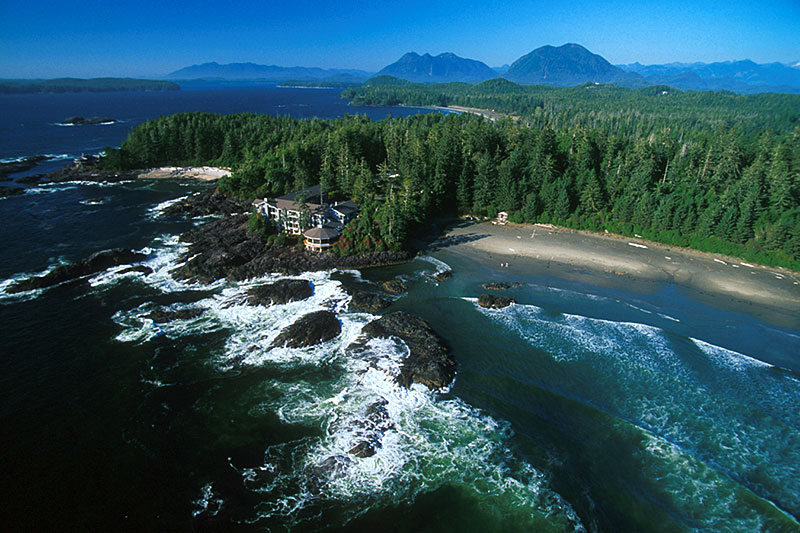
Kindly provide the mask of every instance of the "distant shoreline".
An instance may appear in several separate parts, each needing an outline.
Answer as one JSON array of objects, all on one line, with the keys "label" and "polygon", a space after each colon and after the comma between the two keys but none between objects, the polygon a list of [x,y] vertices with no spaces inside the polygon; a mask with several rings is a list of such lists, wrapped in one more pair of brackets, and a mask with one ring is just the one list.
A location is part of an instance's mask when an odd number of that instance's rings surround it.
[{"label": "distant shoreline", "polygon": [[431,245],[480,261],[490,268],[514,275],[544,275],[637,292],[649,293],[658,291],[667,283],[673,283],[694,299],[715,307],[730,311],[748,313],[780,326],[800,329],[800,273],[750,264],[738,259],[613,235],[605,235],[542,225],[511,224],[499,226],[488,223],[472,223],[453,226],[445,236]]}]

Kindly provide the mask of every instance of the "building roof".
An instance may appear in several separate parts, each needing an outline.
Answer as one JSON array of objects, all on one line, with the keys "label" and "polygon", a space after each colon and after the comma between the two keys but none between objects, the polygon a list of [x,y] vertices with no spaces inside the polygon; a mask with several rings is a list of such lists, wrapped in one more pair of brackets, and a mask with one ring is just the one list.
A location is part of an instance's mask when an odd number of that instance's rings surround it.
[{"label": "building roof", "polygon": [[311,239],[329,240],[337,238],[340,234],[338,230],[328,227],[315,227],[309,229],[304,232],[304,237]]},{"label": "building roof", "polygon": [[348,216],[353,213],[357,212],[359,208],[353,201],[347,201],[343,202],[339,202],[331,208],[344,216]]},{"label": "building roof", "polygon": [[308,204],[314,204],[319,205],[328,202],[328,196],[327,191],[322,193],[322,185],[319,184],[302,190],[292,192],[278,198],[278,200],[282,200],[289,201],[294,203],[298,200],[303,200]]}]

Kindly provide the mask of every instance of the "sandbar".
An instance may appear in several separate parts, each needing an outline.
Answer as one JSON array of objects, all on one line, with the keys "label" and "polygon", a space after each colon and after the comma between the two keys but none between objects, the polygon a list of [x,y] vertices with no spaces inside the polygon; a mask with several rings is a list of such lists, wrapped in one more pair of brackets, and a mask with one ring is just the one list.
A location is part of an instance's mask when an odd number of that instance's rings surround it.
[{"label": "sandbar", "polygon": [[464,222],[451,227],[444,236],[431,244],[431,248],[445,248],[452,253],[460,254],[515,275],[543,275],[642,293],[656,293],[670,282],[691,298],[720,309],[748,313],[774,324],[800,330],[800,274],[784,269],[759,266],[734,258],[657,244],[642,239],[572,230],[544,225],[474,223]]}]

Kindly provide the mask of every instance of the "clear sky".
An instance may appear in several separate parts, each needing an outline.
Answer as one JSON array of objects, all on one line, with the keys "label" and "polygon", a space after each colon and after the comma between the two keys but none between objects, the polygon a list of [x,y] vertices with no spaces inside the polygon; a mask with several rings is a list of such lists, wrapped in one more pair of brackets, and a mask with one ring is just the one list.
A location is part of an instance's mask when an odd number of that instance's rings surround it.
[{"label": "clear sky", "polygon": [[450,52],[495,66],[506,64],[538,47],[575,42],[615,63],[655,63],[751,59],[757,62],[800,62],[800,0],[626,1],[555,0],[543,1],[471,0],[336,1],[288,0],[278,1],[194,0],[80,1],[0,0],[0,78],[126,76],[160,77],[188,65],[212,61],[377,70],[397,60],[404,52],[433,53]]}]

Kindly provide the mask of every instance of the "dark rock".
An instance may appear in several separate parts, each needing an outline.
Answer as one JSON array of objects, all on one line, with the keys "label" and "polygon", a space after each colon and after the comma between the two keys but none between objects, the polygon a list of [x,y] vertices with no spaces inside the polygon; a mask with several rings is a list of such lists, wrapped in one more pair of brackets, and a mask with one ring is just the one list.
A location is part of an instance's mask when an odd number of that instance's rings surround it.
[{"label": "dark rock", "polygon": [[282,330],[270,346],[270,348],[286,346],[292,348],[311,346],[335,338],[341,331],[341,324],[334,313],[322,310],[310,313],[305,315],[286,328]]},{"label": "dark rock", "polygon": [[432,389],[437,389],[447,386],[455,377],[455,362],[444,342],[425,321],[418,317],[402,312],[392,312],[379,319],[369,323],[362,328],[362,333],[369,338],[394,336],[399,338],[409,347],[410,353],[403,363],[397,382],[402,386],[409,387],[412,382],[420,383]]},{"label": "dark rock", "polygon": [[518,282],[511,283],[503,282],[489,282],[483,284],[482,287],[487,290],[506,290],[520,287],[522,284]]},{"label": "dark rock", "polygon": [[35,277],[20,281],[11,286],[8,290],[13,293],[49,287],[64,282],[93,274],[114,266],[144,260],[147,256],[141,253],[125,249],[115,249],[98,252],[87,258],[75,263],[58,267],[44,276]]},{"label": "dark rock", "polygon": [[492,309],[499,309],[504,308],[510,305],[516,301],[507,297],[491,295],[492,294],[482,294],[478,300],[478,304],[482,307]]},{"label": "dark rock", "polygon": [[453,271],[449,269],[439,272],[437,272],[433,277],[435,280],[440,282],[445,281],[451,279],[453,275]]},{"label": "dark rock", "polygon": [[262,305],[267,306],[284,304],[293,301],[299,301],[309,298],[313,292],[313,288],[310,282],[306,280],[287,279],[289,280],[280,280],[276,282],[263,285],[250,289],[247,293],[247,303],[250,305]]},{"label": "dark rock", "polygon": [[59,124],[66,125],[93,125],[102,124],[115,123],[118,122],[114,119],[106,117],[93,117],[85,118],[81,116],[74,116],[66,119]]},{"label": "dark rock", "polygon": [[18,187],[0,186],[0,198],[4,198],[6,197],[20,195],[24,193],[26,189]]},{"label": "dark rock", "polygon": [[357,457],[361,458],[365,458],[373,456],[376,452],[375,443],[371,442],[367,440],[359,440],[356,445],[351,448],[348,453]]},{"label": "dark rock", "polygon": [[21,179],[16,181],[23,183],[58,183],[72,181],[103,182],[116,182],[133,180],[138,177],[139,171],[135,170],[115,171],[100,170],[93,167],[88,168],[81,164],[72,164],[56,170],[48,174],[44,174],[27,177],[24,182]]},{"label": "dark rock", "polygon": [[356,289],[352,291],[351,299],[348,305],[348,309],[352,310],[368,312],[369,313],[375,314],[379,313],[393,303],[388,299],[382,296]]},{"label": "dark rock", "polygon": [[187,253],[180,259],[186,263],[172,271],[173,277],[181,280],[208,283],[224,278],[237,281],[258,277],[268,273],[279,273],[294,275],[304,272],[335,269],[333,268],[350,269],[388,265],[406,261],[410,258],[407,252],[377,252],[344,257],[331,253],[320,253],[308,252],[297,246],[271,247],[257,234],[248,231],[248,214],[229,216],[203,224],[183,234],[181,240],[190,244]]},{"label": "dark rock", "polygon": [[244,200],[237,199],[218,192],[216,189],[208,189],[191,195],[165,208],[162,213],[165,216],[175,216],[182,215],[188,217],[195,217],[213,215],[230,215],[234,213],[245,213],[250,211],[251,207],[250,203]]},{"label": "dark rock", "polygon": [[388,280],[381,283],[382,288],[387,292],[394,294],[400,294],[406,292],[407,288],[405,284],[400,280],[396,279],[391,279],[393,280]]},{"label": "dark rock", "polygon": [[16,161],[4,162],[0,162],[0,178],[4,178],[12,174],[32,169],[38,164],[49,159],[49,156],[33,156]]},{"label": "dark rock", "polygon": [[382,447],[382,440],[383,436],[386,431],[395,427],[386,409],[387,401],[381,397],[379,400],[369,405],[365,411],[364,418],[357,421],[352,425],[357,427],[357,439],[354,445],[350,448],[349,453],[357,457],[364,458],[369,457],[374,455],[378,449]]},{"label": "dark rock", "polygon": [[174,320],[186,320],[198,317],[203,313],[203,309],[192,308],[177,310],[171,310],[163,308],[159,308],[152,311],[143,317],[158,323],[168,322]]}]

